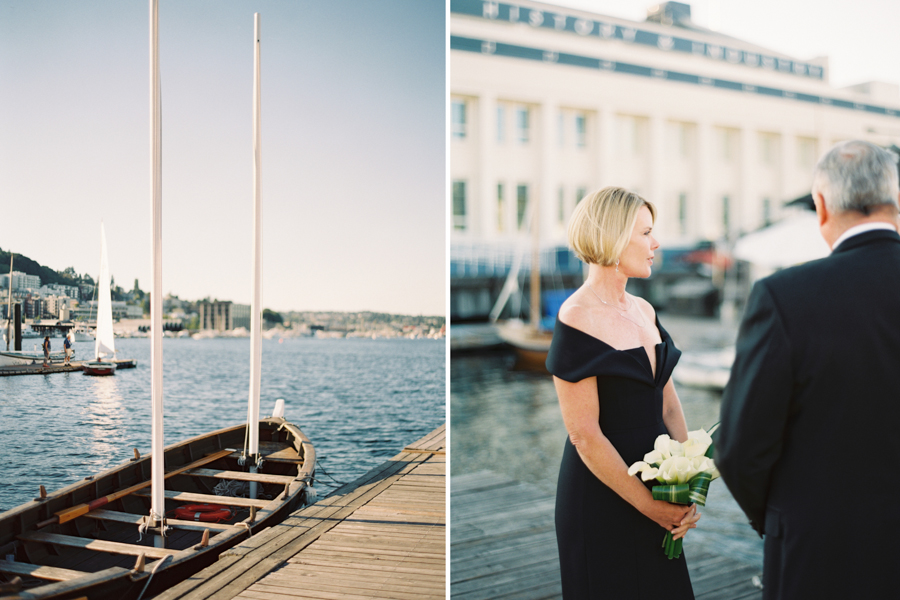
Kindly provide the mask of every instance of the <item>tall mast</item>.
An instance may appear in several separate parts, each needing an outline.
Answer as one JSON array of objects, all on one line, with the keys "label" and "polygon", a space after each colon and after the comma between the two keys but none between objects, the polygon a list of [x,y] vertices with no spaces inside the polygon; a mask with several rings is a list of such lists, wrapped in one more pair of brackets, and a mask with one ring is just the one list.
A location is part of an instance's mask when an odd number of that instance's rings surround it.
[{"label": "tall mast", "polygon": [[[254,73],[253,96],[253,254],[252,281],[250,385],[248,407],[249,457],[251,472],[256,472],[258,463],[260,393],[261,347],[262,277],[262,247],[261,166],[261,132],[260,51],[260,13],[254,13]],[[250,498],[256,498],[256,482],[250,482]]]},{"label": "tall mast", "polygon": [[541,276],[540,253],[540,210],[539,193],[543,190],[539,189],[533,194],[534,200],[532,204],[531,224],[532,242],[532,256],[530,278],[530,327],[535,331],[539,330],[541,317]]},{"label": "tall mast", "polygon": [[[161,194],[161,106],[158,37],[158,0],[149,0],[150,4],[150,124],[152,235],[152,283],[150,303],[151,321],[151,388],[152,410],[152,447],[150,527],[162,527],[165,512],[164,489],[163,383],[162,370],[163,365],[162,330],[162,217]],[[155,545],[164,546],[164,537],[155,535]]]},{"label": "tall mast", "polygon": [[9,351],[10,340],[12,335],[10,327],[11,319],[11,301],[13,262],[14,255],[10,252],[10,267],[8,279],[8,290],[7,317],[7,328],[6,341],[7,351]]}]

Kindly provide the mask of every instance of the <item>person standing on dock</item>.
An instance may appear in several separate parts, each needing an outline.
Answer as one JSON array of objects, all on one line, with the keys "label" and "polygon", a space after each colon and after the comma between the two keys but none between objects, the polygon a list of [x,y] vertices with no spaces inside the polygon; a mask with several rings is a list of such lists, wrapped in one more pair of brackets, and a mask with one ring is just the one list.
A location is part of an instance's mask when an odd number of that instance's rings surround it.
[{"label": "person standing on dock", "polygon": [[70,365],[71,357],[73,353],[71,338],[72,333],[68,333],[64,339],[64,355],[65,353],[64,362],[65,367]]},{"label": "person standing on dock", "polygon": [[44,359],[43,366],[48,367],[50,363],[50,353],[51,345],[49,335],[46,335],[43,342],[43,347]]},{"label": "person standing on dock", "polygon": [[830,598],[885,598],[896,585],[896,571],[900,561],[900,519],[895,508],[900,494],[900,480],[891,471],[900,461],[897,359],[900,354],[900,236],[897,231],[900,194],[896,156],[864,140],[838,143],[822,157],[814,170],[812,192],[822,236],[833,251],[828,257],[777,272],[753,285],[738,336],[736,357],[722,401],[715,459],[722,478],[764,542],[764,599]]}]

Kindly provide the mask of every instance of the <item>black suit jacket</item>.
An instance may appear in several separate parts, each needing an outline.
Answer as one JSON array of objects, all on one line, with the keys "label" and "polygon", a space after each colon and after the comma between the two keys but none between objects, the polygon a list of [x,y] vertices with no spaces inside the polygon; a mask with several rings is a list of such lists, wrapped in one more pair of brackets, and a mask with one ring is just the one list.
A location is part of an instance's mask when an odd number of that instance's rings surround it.
[{"label": "black suit jacket", "polygon": [[716,443],[716,460],[723,479],[757,531],[765,533],[764,598],[880,598],[900,568],[900,307],[900,236],[894,231],[877,230],[857,235],[842,242],[831,256],[779,272],[755,283],[738,336],[736,360],[722,400],[721,424]]}]

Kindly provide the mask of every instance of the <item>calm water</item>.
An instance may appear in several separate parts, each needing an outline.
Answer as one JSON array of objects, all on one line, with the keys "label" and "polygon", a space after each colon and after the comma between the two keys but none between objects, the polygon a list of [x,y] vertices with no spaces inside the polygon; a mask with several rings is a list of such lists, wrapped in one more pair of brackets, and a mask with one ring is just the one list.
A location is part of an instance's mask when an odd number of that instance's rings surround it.
[{"label": "calm water", "polygon": [[[321,497],[329,492],[327,473],[343,483],[354,479],[446,421],[445,340],[401,340],[308,339],[262,340],[261,415],[271,415],[276,398],[285,398],[285,418],[299,426],[313,442],[319,462],[316,487]],[[150,452],[150,339],[117,339],[119,357],[138,359],[138,368],[120,371],[113,377],[90,377],[78,372],[0,378],[0,512],[34,498],[41,483],[51,491],[127,460],[136,446],[142,453]],[[165,444],[174,443],[212,430],[245,422],[248,393],[250,344],[248,339],[165,339],[164,347]],[[76,359],[92,353],[92,343],[77,343]]]},{"label": "calm water", "polygon": [[[451,474],[455,475],[489,469],[554,493],[566,433],[550,376],[513,370],[514,356],[506,350],[471,354],[457,353],[451,357],[451,396],[450,407],[452,450]],[[709,544],[725,555],[762,568],[762,541],[747,524],[747,520],[720,479],[711,484],[708,505],[700,510],[703,515],[696,529],[687,536],[684,546],[689,557],[691,544]],[[734,334],[713,322],[661,316],[660,319],[679,347],[686,350],[705,348]],[[709,427],[719,420],[720,394],[683,387],[677,389],[689,428]]]}]

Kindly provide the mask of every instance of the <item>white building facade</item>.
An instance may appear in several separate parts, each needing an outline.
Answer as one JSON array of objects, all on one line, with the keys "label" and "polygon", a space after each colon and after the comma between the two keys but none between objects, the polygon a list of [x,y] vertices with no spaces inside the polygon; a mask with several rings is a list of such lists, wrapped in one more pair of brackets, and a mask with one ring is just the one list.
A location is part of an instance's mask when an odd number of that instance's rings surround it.
[{"label": "white building facade", "polygon": [[41,287],[40,276],[30,275],[17,271],[13,271],[10,273],[0,275],[0,287],[13,290],[24,289],[32,289],[36,290]]},{"label": "white building facade", "polygon": [[819,156],[837,141],[863,138],[883,146],[900,145],[900,95],[896,86],[874,82],[839,90],[828,85],[827,59],[799,60],[692,25],[687,4],[663,3],[650,21],[636,22],[523,0],[509,2],[451,0],[450,39],[452,254],[461,255],[481,247],[508,247],[528,229],[528,211],[537,203],[541,246],[565,245],[565,227],[578,200],[589,192],[611,184],[634,190],[656,204],[659,213],[655,231],[662,244],[688,244],[703,240],[730,240],[780,218],[784,202],[808,194],[812,170]]}]

